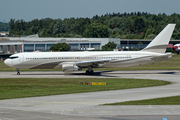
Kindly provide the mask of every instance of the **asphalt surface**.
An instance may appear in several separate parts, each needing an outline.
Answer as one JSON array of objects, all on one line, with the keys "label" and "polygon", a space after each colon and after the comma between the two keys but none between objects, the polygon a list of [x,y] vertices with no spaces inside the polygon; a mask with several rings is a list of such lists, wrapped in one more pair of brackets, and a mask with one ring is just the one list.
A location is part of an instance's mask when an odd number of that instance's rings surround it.
[{"label": "asphalt surface", "polygon": [[180,71],[176,70],[152,70],[150,71],[96,71],[95,75],[88,76],[82,71],[75,72],[74,74],[65,74],[60,71],[52,72],[40,72],[42,71],[34,72],[21,72],[21,75],[16,75],[16,72],[0,72],[0,78],[63,78],[83,78],[87,77],[104,78],[131,78],[152,79],[163,80],[172,82],[172,84],[164,86],[159,86],[143,88],[139,88],[122,90],[118,90],[97,92],[82,93],[62,95],[47,96],[41,97],[37,97],[14,99],[0,100],[0,120],[29,120],[36,119],[43,120],[64,119],[69,120],[73,119],[82,120],[119,120],[162,120],[162,118],[166,118],[169,120],[180,120],[180,105],[145,105],[135,106],[137,105],[129,106],[103,106],[99,104],[102,104],[127,101],[148,99],[155,98],[180,95]]}]

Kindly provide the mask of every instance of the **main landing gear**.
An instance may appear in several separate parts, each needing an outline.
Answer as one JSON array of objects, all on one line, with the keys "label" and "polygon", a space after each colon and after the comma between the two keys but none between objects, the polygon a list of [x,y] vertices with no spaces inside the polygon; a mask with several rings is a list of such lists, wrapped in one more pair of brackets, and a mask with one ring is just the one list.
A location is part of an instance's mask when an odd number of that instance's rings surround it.
[{"label": "main landing gear", "polygon": [[86,75],[94,75],[94,70],[93,72],[92,67],[86,67],[89,69],[86,71]]},{"label": "main landing gear", "polygon": [[17,72],[17,75],[20,75],[19,68],[16,68]]}]

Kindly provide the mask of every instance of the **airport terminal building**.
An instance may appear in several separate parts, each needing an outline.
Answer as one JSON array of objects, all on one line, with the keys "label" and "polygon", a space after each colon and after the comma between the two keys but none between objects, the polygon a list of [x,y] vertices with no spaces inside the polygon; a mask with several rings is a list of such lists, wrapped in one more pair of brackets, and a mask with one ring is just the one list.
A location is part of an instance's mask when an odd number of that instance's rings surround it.
[{"label": "airport terminal building", "polygon": [[50,51],[50,47],[55,44],[60,43],[66,43],[70,45],[72,51],[77,50],[100,50],[102,46],[103,46],[109,42],[113,42],[117,44],[117,48],[120,48],[120,38],[51,38],[45,37],[47,38],[33,37],[1,37],[0,40],[0,54],[12,54],[22,52],[26,52],[41,51],[43,52]]}]

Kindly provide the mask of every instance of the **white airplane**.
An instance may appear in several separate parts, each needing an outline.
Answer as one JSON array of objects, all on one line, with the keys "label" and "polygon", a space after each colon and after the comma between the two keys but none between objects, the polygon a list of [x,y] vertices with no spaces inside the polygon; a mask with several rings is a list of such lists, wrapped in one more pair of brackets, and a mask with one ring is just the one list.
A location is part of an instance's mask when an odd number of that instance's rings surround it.
[{"label": "white airplane", "polygon": [[99,68],[97,67],[108,68],[120,68],[127,67],[140,66],[146,64],[155,62],[168,59],[172,57],[170,53],[165,53],[168,44],[170,40],[172,34],[175,27],[175,24],[168,24],[151,42],[147,47],[140,51],[100,51],[86,52],[88,51],[82,52],[26,52],[14,54],[4,61],[5,64],[12,67],[16,68],[17,72],[17,75],[20,75],[19,69],[45,69],[62,68],[63,72],[72,72],[77,70],[81,70],[83,68],[87,68],[86,74],[94,74],[93,68]]}]

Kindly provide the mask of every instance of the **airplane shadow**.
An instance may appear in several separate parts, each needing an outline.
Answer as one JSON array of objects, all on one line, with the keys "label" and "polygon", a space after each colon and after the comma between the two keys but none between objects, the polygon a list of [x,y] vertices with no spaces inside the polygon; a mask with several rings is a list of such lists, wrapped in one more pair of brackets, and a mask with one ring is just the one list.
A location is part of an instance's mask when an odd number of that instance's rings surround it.
[{"label": "airplane shadow", "polygon": [[[106,71],[99,71],[97,72],[95,71],[94,75],[88,75],[86,76],[97,76],[112,77],[116,77],[120,75],[121,74],[174,74],[177,72],[157,72],[153,71],[151,72],[152,71],[142,72],[143,73],[137,72],[139,73],[132,71],[125,72],[123,71],[124,72],[118,71],[120,72]],[[76,75],[81,76],[82,75],[86,75],[85,73],[74,73],[70,75]]]},{"label": "airplane shadow", "polygon": [[44,76],[42,75],[48,76],[46,75],[50,76],[57,75],[72,76],[83,76],[81,77],[86,76],[92,77],[90,76],[94,77],[92,76],[102,77],[100,76],[105,77],[115,77],[119,76],[119,78],[122,73],[122,75],[125,74],[130,74],[128,75],[132,74],[130,75],[137,74],[172,74],[172,75],[176,73],[177,72],[170,72],[172,71],[166,72],[168,71],[163,72],[162,70],[162,72],[156,71],[158,72],[154,71],[142,71],[142,73],[139,71],[121,71],[123,72],[119,71],[112,71],[108,70],[110,71],[95,71],[94,75],[86,75],[85,71],[76,72],[74,73],[64,74],[62,71],[58,72],[47,72],[49,71],[45,72],[39,73],[41,71],[36,72],[38,73],[34,72],[29,72],[28,74],[26,73],[21,72],[21,75],[32,75],[36,76],[39,75]]}]

